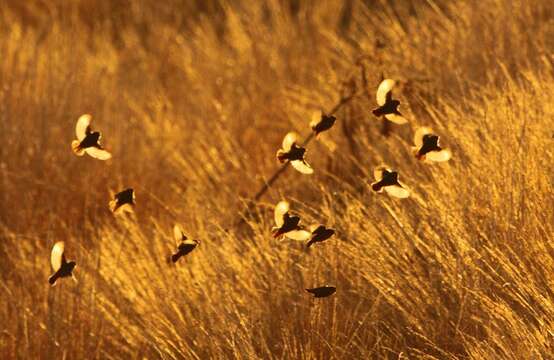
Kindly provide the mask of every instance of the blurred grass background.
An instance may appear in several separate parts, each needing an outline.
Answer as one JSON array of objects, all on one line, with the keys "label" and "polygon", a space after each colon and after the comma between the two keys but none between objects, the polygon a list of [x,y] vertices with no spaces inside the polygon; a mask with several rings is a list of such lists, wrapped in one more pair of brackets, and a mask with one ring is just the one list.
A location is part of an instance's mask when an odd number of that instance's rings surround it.
[{"label": "blurred grass background", "polygon": [[[164,358],[395,359],[554,359],[554,196],[554,8],[549,0],[385,1],[192,1],[6,0],[0,8],[0,295],[0,358],[5,359]],[[305,177],[290,168],[245,217],[245,225],[233,227],[249,199],[279,165],[274,157],[283,136],[292,128],[306,136],[313,111],[331,109],[346,93],[356,96],[336,113],[338,122],[322,141],[311,142],[307,156],[317,173]],[[285,196],[306,223],[321,222],[337,229],[337,237],[308,251],[298,243],[274,241],[270,234],[273,204]],[[411,124],[393,127],[391,137],[381,136],[382,123],[370,114],[381,75],[400,80],[398,95]],[[103,143],[115,157],[106,162],[73,155],[70,146],[77,117],[91,112],[94,127],[104,133]],[[455,155],[449,163],[431,166],[417,162],[410,151],[413,132],[420,125],[432,126]],[[396,168],[415,195],[404,202],[371,193],[366,185],[381,162]],[[77,284],[68,280],[51,289],[47,282],[51,245],[65,240],[68,258],[77,260]],[[179,221],[191,237],[201,240],[201,246],[175,267],[164,260],[175,246],[170,229]],[[107,208],[110,192],[135,187],[138,207],[134,217],[114,218]],[[303,289],[328,283],[338,286],[335,296],[314,302]],[[334,152],[326,144],[337,143]]]}]

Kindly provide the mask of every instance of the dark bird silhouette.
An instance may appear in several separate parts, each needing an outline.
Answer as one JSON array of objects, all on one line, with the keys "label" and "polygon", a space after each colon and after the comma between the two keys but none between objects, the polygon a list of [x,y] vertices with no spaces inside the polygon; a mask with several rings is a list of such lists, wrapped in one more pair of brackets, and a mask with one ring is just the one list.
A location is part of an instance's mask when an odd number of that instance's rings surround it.
[{"label": "dark bird silhouette", "polygon": [[408,188],[403,184],[399,181],[399,177],[398,172],[391,170],[384,166],[379,166],[374,171],[374,176],[376,181],[371,184],[373,191],[378,192],[386,191],[390,195],[399,198],[406,198],[410,196],[410,192]]},{"label": "dark bird silhouette", "polygon": [[129,188],[115,194],[114,199],[110,201],[109,206],[110,209],[113,213],[118,214],[126,212],[133,212],[135,204],[135,196],[133,188]]},{"label": "dark bird silhouette", "polygon": [[81,156],[86,152],[90,156],[100,160],[105,160],[109,159],[113,156],[100,145],[101,133],[97,131],[93,131],[90,124],[92,118],[90,114],[81,115],[77,121],[75,131],[78,140],[72,141],[72,150],[76,155]]},{"label": "dark bird silhouette", "polygon": [[311,235],[307,245],[308,248],[315,243],[322,242],[327,240],[332,237],[335,233],[334,229],[328,228],[327,228],[323,225],[311,225],[313,226],[309,229],[311,230]]},{"label": "dark bird silhouette", "polygon": [[327,297],[335,293],[336,291],[336,287],[332,286],[320,286],[322,287],[311,288],[307,288],[306,291],[314,295],[314,298],[320,298]]},{"label": "dark bird silhouette", "polygon": [[412,148],[414,154],[418,160],[424,160],[438,162],[448,161],[451,157],[451,152],[447,149],[443,149],[440,145],[440,137],[433,133],[432,129],[425,127],[421,127],[415,132],[414,139],[415,147]]},{"label": "dark bird silhouette", "polygon": [[278,160],[282,163],[286,161],[290,161],[291,165],[298,171],[304,174],[313,174],[313,168],[306,162],[305,157],[306,149],[298,145],[298,134],[294,132],[289,132],[284,138],[282,144],[282,149],[278,150],[276,155]]},{"label": "dark bird silhouette", "polygon": [[283,235],[290,239],[303,241],[307,240],[311,236],[311,232],[305,230],[299,225],[300,221],[300,217],[294,215],[290,216],[289,212],[290,204],[286,201],[281,201],[275,206],[274,213],[274,218],[276,225],[272,230],[273,237],[277,238]]},{"label": "dark bird silhouette", "polygon": [[395,81],[391,79],[384,79],[380,84],[377,90],[376,98],[377,104],[380,106],[371,112],[376,116],[384,116],[388,120],[399,125],[404,124],[408,122],[399,111],[400,101],[392,98],[392,89],[395,85]]},{"label": "dark bird silhouette", "polygon": [[334,124],[336,120],[336,117],[332,115],[328,115],[321,113],[322,114],[318,113],[314,117],[310,124],[311,129],[314,131],[316,136],[317,136],[322,132],[329,130]]},{"label": "dark bird silhouette", "polygon": [[174,237],[176,241],[180,242],[176,253],[171,255],[171,261],[174,263],[178,261],[181,257],[185,256],[194,250],[198,246],[200,242],[197,240],[189,240],[183,231],[180,225],[176,224],[174,227]]},{"label": "dark bird silhouette", "polygon": [[72,271],[73,271],[76,265],[76,261],[67,261],[65,257],[64,250],[64,242],[60,241],[60,242],[55,243],[52,249],[50,259],[52,268],[54,272],[48,279],[49,283],[53,286],[55,285],[58,279],[66,277],[73,277]]}]

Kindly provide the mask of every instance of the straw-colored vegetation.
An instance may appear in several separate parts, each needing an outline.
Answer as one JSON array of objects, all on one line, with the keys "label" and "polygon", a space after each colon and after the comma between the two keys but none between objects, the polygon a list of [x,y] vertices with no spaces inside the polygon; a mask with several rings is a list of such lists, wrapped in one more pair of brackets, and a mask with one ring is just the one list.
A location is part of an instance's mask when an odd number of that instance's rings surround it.
[{"label": "straw-colored vegetation", "polygon": [[[386,1],[142,1],[29,1],[7,0],[0,8],[0,359],[144,358],[411,359],[554,359],[554,66],[554,9],[550,0]],[[260,186],[280,167],[274,156],[284,135],[292,129],[307,137],[313,111],[330,111],[345,95],[354,97],[338,109],[335,127],[309,144],[307,156],[316,173],[304,176],[290,167],[258,202],[250,204],[250,213],[241,213]],[[285,197],[305,223],[320,222],[338,230],[335,238],[307,249],[300,243],[272,239],[272,206]],[[391,126],[389,137],[381,135],[383,123],[370,114],[381,75],[401,81],[396,95],[410,124]],[[105,162],[72,154],[75,120],[88,112],[114,158]],[[432,127],[454,154],[450,162],[430,165],[416,161],[411,151],[413,132],[422,125]],[[384,162],[397,170],[414,195],[404,201],[370,191],[373,169]],[[66,278],[53,287],[48,286],[50,248],[57,241],[64,241],[68,258],[77,260],[76,283]],[[109,193],[128,187],[137,190],[136,214],[114,217],[108,209]],[[166,260],[176,247],[171,228],[178,221],[190,237],[202,241],[196,250],[172,266]],[[336,285],[337,293],[325,299],[313,299],[303,289],[326,284]]]}]

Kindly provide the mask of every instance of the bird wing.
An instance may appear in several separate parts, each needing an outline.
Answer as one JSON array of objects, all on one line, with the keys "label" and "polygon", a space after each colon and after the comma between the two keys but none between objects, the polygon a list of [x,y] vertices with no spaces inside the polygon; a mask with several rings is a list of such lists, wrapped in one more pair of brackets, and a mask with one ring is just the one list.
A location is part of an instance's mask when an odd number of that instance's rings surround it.
[{"label": "bird wing", "polygon": [[111,158],[112,157],[111,153],[103,149],[101,149],[94,147],[90,147],[85,149],[85,152],[92,157],[101,160],[107,160]]},{"label": "bird wing", "polygon": [[385,117],[388,120],[396,124],[401,125],[408,123],[408,120],[404,117],[402,115],[394,114],[386,114]]},{"label": "bird wing", "polygon": [[282,149],[286,152],[290,151],[292,147],[293,144],[297,143],[299,136],[296,132],[291,132],[287,133],[283,140],[282,145]]},{"label": "bird wing", "polygon": [[421,148],[421,147],[423,144],[423,137],[428,134],[430,134],[432,133],[432,129],[428,127],[421,127],[415,132],[414,137],[414,143],[417,148]]},{"label": "bird wing", "polygon": [[440,151],[432,151],[426,154],[425,156],[426,160],[437,162],[441,162],[448,161],[451,157],[451,151],[447,149],[444,149]]},{"label": "bird wing", "polygon": [[87,129],[90,125],[91,119],[92,119],[91,115],[88,114],[84,114],[79,117],[76,124],[75,131],[78,140],[81,141],[86,137]]},{"label": "bird wing", "polygon": [[408,198],[410,195],[410,191],[406,188],[401,186],[395,185],[391,185],[393,186],[388,186],[384,187],[384,190],[390,195],[394,197],[401,198]]},{"label": "bird wing", "polygon": [[284,223],[284,216],[289,210],[290,206],[288,202],[286,201],[281,201],[275,206],[274,213],[274,219],[277,227],[281,227]]},{"label": "bird wing", "polygon": [[173,229],[174,237],[177,242],[180,242],[187,239],[187,238],[184,234],[182,227],[178,224],[175,224]]},{"label": "bird wing", "polygon": [[65,242],[61,241],[55,243],[51,251],[51,258],[50,256],[51,265],[54,271],[58,271],[61,267],[62,263],[62,260],[64,256],[64,243]]},{"label": "bird wing", "polygon": [[304,241],[308,240],[311,236],[311,232],[310,231],[302,230],[293,230],[295,231],[291,231],[284,234],[287,238],[294,240],[300,241]]},{"label": "bird wing", "polygon": [[291,165],[298,171],[301,173],[306,174],[313,174],[314,170],[313,169],[306,161],[300,160],[293,160],[292,162],[291,160]]},{"label": "bird wing", "polygon": [[395,85],[395,81],[391,79],[385,79],[379,84],[376,95],[376,99],[378,106],[382,106],[386,103],[387,95],[392,89]]},{"label": "bird wing", "polygon": [[374,177],[376,181],[378,181],[382,180],[383,176],[383,172],[386,170],[391,171],[385,166],[379,166],[374,169]]}]

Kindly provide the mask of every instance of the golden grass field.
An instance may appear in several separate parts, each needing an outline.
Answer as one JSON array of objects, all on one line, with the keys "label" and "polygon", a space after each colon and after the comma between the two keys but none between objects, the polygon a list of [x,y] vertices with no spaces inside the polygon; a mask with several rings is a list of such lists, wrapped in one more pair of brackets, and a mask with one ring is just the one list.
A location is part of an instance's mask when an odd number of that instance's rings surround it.
[{"label": "golden grass field", "polygon": [[[554,359],[554,8],[549,0],[384,1],[370,0],[300,2],[292,0],[244,1],[6,0],[0,9],[0,359]],[[330,111],[344,96],[350,99],[338,108],[336,126],[308,146],[308,158],[316,173],[304,176],[289,167],[257,202],[249,201],[280,165],[274,156],[284,135],[292,129],[307,137],[313,111]],[[319,222],[337,229],[336,237],[307,249],[302,243],[272,239],[273,205],[286,198],[305,223]],[[398,96],[409,125],[391,125],[389,136],[382,136],[383,121],[373,116],[376,89],[383,76],[399,80]],[[71,149],[76,119],[85,112],[93,115],[93,127],[103,132],[103,144],[114,156],[108,162],[74,155]],[[416,128],[430,125],[454,155],[450,162],[432,165],[417,161],[410,150]],[[414,194],[404,201],[370,191],[374,167],[385,163],[397,169]],[[67,258],[77,260],[76,283],[67,278],[50,288],[50,251],[55,241],[65,241]],[[176,249],[171,227],[178,222],[201,246],[175,265],[165,260]],[[134,187],[137,201],[135,214],[114,217],[108,208],[111,192]],[[315,300],[303,289],[325,284],[336,285],[336,295]]]}]

